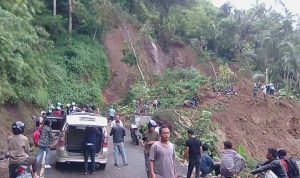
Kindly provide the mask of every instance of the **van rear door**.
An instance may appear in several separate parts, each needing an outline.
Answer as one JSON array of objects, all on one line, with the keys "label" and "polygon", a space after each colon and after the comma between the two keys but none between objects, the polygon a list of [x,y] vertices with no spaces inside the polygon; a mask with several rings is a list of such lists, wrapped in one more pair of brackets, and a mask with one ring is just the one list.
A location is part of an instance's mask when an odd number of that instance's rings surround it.
[{"label": "van rear door", "polygon": [[97,114],[89,113],[75,113],[67,116],[66,122],[67,124],[65,137],[66,145],[66,151],[70,154],[74,154],[72,153],[79,154],[77,153],[81,154],[83,153],[84,139],[84,134],[86,127],[96,127],[102,133],[101,138],[96,139],[98,144],[100,145],[96,145],[96,153],[98,153],[98,155],[101,151],[102,153],[103,147],[107,147],[107,133],[106,129],[107,123],[107,119]]}]

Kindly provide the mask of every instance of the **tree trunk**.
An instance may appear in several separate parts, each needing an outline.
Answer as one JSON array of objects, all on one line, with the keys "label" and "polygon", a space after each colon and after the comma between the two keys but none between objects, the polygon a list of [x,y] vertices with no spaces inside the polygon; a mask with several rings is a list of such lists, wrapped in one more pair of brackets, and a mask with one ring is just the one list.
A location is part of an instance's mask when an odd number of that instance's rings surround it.
[{"label": "tree trunk", "polygon": [[69,4],[69,16],[68,27],[68,31],[71,36],[72,28],[72,11],[73,13],[72,6],[73,8],[72,4],[72,0],[68,0]]},{"label": "tree trunk", "polygon": [[144,82],[146,86],[146,82],[142,71],[139,65],[138,59],[135,48],[134,48],[131,36],[129,32],[125,23],[126,22],[122,22],[122,25],[124,29],[125,30],[130,43],[131,48],[134,54],[134,56],[136,60],[137,66],[143,81],[144,81]]},{"label": "tree trunk", "polygon": [[268,70],[268,68],[266,68],[266,73],[265,71],[266,77],[266,83],[269,83]]},{"label": "tree trunk", "polygon": [[96,28],[94,33],[93,40],[95,40],[97,32],[97,29],[99,28]]},{"label": "tree trunk", "polygon": [[218,79],[216,71],[213,64],[209,58],[208,60],[213,70],[215,77],[216,81]]},{"label": "tree trunk", "polygon": [[56,0],[53,0],[53,16],[56,16]]}]

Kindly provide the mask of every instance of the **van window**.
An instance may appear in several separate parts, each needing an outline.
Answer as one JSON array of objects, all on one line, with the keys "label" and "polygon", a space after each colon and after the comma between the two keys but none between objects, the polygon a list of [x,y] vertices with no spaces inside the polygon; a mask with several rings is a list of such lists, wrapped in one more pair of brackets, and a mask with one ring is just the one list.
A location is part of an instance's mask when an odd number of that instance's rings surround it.
[{"label": "van window", "polygon": [[63,126],[65,122],[65,119],[61,118],[48,117],[47,119],[51,121],[51,126],[52,130],[62,130]]},{"label": "van window", "polygon": [[[75,126],[69,125],[66,132],[66,142],[67,150],[68,152],[83,153],[84,144],[85,134],[85,130],[86,126],[82,126],[82,125]],[[97,138],[96,153],[101,151],[103,134],[103,130],[102,127],[97,127],[102,134],[102,135]]]}]

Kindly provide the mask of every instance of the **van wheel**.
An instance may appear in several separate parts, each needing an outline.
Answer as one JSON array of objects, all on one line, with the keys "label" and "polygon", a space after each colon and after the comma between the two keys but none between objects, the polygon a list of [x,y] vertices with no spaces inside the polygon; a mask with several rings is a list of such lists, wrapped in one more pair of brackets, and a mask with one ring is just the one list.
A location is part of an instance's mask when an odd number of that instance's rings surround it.
[{"label": "van wheel", "polygon": [[99,162],[98,167],[100,170],[104,170],[106,167],[106,163],[102,164],[100,163]]},{"label": "van wheel", "polygon": [[64,163],[58,162],[55,163],[55,168],[58,169],[62,169],[64,167]]}]

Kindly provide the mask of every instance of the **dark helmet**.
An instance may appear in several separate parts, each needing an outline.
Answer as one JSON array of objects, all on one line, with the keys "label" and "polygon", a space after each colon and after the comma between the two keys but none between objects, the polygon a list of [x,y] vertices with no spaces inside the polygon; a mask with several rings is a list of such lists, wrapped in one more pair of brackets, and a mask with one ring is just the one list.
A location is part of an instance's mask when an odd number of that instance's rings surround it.
[{"label": "dark helmet", "polygon": [[25,124],[23,122],[19,121],[15,122],[12,124],[12,132],[16,135],[22,134],[24,132],[25,128]]},{"label": "dark helmet", "polygon": [[148,124],[148,128],[150,129],[152,127],[156,127],[156,122],[154,120],[150,120]]}]

